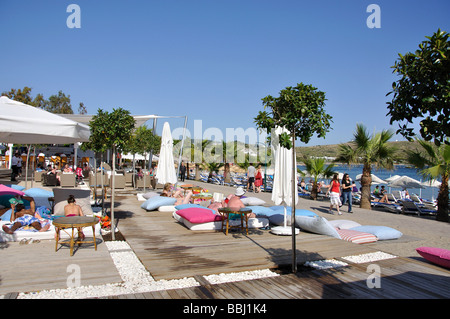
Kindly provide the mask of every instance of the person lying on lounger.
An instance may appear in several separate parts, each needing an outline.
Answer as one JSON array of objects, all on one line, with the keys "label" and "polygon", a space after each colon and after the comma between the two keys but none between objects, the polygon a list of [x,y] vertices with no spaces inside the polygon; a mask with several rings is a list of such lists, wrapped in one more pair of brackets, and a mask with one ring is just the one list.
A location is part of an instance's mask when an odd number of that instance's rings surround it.
[{"label": "person lying on lounger", "polygon": [[49,221],[45,221],[41,222],[35,215],[34,209],[25,209],[25,206],[22,204],[16,204],[16,212],[12,211],[10,220],[13,224],[10,226],[4,224],[2,228],[5,233],[12,234],[19,228],[27,226],[31,226],[40,232],[44,232],[48,230],[51,225]]},{"label": "person lying on lounger", "polygon": [[161,196],[162,196],[170,197],[178,199],[174,206],[178,205],[190,203],[191,198],[193,194],[192,191],[188,190],[185,196],[182,195],[183,190],[179,190],[174,192],[174,188],[172,183],[166,183],[164,186]]}]

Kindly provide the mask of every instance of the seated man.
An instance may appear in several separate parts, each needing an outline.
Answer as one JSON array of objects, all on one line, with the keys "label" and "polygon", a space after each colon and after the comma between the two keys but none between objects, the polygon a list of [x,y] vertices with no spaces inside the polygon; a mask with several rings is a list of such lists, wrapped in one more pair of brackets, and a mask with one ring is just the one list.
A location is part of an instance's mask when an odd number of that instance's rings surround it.
[{"label": "seated man", "polygon": [[44,232],[48,230],[51,226],[50,222],[45,223],[43,227],[40,221],[35,215],[34,209],[25,209],[25,206],[22,204],[16,204],[16,212],[12,211],[11,216],[11,220],[12,224],[9,228],[6,224],[2,228],[5,233],[12,234],[18,229],[25,226],[31,226],[35,228],[38,232]]},{"label": "seated man", "polygon": [[[229,208],[237,211],[238,210],[242,208],[245,208],[245,206],[241,199],[245,192],[243,188],[244,187],[238,187],[236,190],[234,195],[230,195],[222,202],[223,207],[229,207]],[[251,213],[250,215],[249,213],[249,218],[253,218],[257,216],[253,213]]]}]

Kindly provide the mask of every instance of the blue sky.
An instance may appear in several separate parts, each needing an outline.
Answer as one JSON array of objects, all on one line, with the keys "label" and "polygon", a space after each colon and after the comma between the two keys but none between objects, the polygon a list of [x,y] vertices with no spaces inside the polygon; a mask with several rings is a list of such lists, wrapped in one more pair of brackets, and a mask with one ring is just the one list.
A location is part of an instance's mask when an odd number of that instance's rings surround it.
[{"label": "blue sky", "polygon": [[[96,114],[98,109],[111,110],[120,106],[135,115],[188,115],[188,128],[192,133],[194,120],[202,120],[202,128],[215,127],[225,132],[226,128],[255,128],[253,119],[263,107],[260,99],[268,95],[277,95],[281,89],[301,82],[313,85],[327,94],[326,111],[333,116],[332,130],[325,139],[313,138],[309,145],[342,143],[351,139],[357,123],[364,123],[370,131],[390,128],[386,105],[392,82],[397,79],[391,69],[399,54],[416,50],[419,43],[439,29],[450,31],[450,4],[448,0],[413,1],[409,0],[381,1],[342,0],[338,1],[211,0],[109,1],[96,0],[46,1],[38,0],[18,1],[0,0],[0,37],[2,42],[0,92],[28,86],[33,88],[32,95],[42,93],[47,98],[60,90],[71,96],[73,110],[77,112],[79,102],[83,102],[90,114]],[[379,4],[381,11],[381,29],[371,29],[366,26],[368,4]],[[65,11],[72,2],[81,8],[81,28],[67,28],[66,21],[71,13]],[[183,126],[183,120],[171,119],[171,129]]]}]

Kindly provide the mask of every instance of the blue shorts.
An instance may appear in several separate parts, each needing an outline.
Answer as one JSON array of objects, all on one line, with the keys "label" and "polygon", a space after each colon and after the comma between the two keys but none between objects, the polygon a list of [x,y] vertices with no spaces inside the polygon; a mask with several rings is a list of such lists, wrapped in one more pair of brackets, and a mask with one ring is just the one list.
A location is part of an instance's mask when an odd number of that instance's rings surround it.
[{"label": "blue shorts", "polygon": [[37,218],[31,215],[26,214],[26,215],[23,216],[16,219],[15,220],[13,223],[19,222],[23,225],[21,226],[28,226],[36,222],[41,222]]}]

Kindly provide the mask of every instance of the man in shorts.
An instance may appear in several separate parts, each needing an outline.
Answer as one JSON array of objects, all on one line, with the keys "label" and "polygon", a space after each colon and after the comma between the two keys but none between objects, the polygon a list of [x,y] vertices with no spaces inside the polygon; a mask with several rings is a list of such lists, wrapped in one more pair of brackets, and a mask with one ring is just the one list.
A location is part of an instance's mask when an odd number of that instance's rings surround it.
[{"label": "man in shorts", "polygon": [[247,175],[248,179],[247,190],[250,191],[250,187],[252,187],[252,190],[255,191],[254,187],[255,175],[256,170],[254,166],[251,163],[250,166],[249,165]]},{"label": "man in shorts", "polygon": [[35,212],[31,209],[25,209],[25,206],[22,204],[16,204],[16,212],[13,211],[11,214],[11,219],[12,225],[10,226],[4,224],[2,228],[4,232],[8,234],[12,234],[18,229],[22,227],[31,226],[40,232],[45,232],[51,227],[50,223],[46,223],[43,227],[41,224],[40,220],[34,216]]}]

